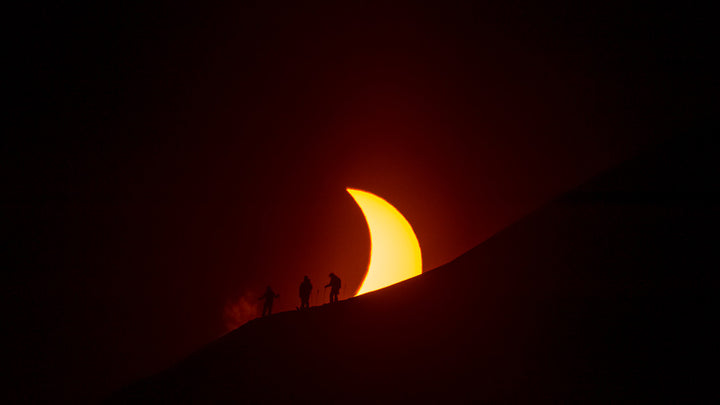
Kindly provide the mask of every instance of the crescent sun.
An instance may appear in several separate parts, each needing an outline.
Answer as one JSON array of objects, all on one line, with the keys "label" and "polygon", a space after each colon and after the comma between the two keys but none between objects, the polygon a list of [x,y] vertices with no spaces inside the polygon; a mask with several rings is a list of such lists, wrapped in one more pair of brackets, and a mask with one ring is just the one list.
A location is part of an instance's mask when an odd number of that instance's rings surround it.
[{"label": "crescent sun", "polygon": [[356,189],[346,188],[348,192],[359,206],[366,220],[369,230],[371,246],[368,268],[364,279],[356,296],[380,289],[418,275],[422,274],[422,265],[420,245],[416,236],[410,224],[397,209],[385,200],[369,192]]}]

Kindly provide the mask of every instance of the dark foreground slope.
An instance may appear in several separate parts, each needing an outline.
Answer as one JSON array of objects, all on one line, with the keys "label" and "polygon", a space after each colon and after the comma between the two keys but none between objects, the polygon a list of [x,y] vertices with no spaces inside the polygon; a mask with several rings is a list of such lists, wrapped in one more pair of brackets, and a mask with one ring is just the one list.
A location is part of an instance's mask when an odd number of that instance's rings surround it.
[{"label": "dark foreground slope", "polygon": [[301,313],[283,313],[252,321],[201,350],[168,371],[130,386],[110,398],[110,403],[330,403],[455,402],[527,403],[576,401],[600,403],[675,402],[703,402],[711,376],[703,369],[716,343],[709,333],[716,319],[710,303],[711,273],[716,271],[717,178],[713,163],[715,151],[707,141],[697,139],[673,142],[642,156],[570,193],[519,222],[450,263],[414,279],[371,294]]}]

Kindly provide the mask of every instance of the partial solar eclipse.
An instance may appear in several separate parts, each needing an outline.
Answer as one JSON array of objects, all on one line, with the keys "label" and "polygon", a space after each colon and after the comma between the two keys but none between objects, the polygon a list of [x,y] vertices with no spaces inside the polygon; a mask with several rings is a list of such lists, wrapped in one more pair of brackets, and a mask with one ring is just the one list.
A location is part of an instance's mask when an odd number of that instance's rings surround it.
[{"label": "partial solar eclipse", "polygon": [[347,190],[361,209],[368,225],[371,243],[370,259],[366,275],[356,296],[383,288],[421,274],[422,270],[421,250],[416,236],[410,224],[397,209],[383,199],[371,193],[356,189],[347,188]]}]

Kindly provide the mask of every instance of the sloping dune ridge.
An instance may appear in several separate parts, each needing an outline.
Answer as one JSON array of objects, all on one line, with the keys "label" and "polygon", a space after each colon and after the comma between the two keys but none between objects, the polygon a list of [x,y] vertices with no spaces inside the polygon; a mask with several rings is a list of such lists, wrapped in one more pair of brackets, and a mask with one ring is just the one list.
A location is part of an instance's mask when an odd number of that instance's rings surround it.
[{"label": "sloping dune ridge", "polygon": [[571,401],[584,403],[701,402],[709,389],[709,378],[703,365],[712,347],[711,274],[716,271],[718,199],[716,153],[707,137],[676,139],[648,151],[542,207],[446,265],[399,284],[335,304],[253,320],[207,346],[162,373],[127,386],[107,399],[107,403],[435,403],[561,403]]}]

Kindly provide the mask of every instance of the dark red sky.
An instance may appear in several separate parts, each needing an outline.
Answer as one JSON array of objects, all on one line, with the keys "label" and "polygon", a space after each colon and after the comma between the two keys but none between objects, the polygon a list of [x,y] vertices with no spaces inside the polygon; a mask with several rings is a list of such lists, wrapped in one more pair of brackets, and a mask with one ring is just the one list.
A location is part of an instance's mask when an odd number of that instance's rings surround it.
[{"label": "dark red sky", "polygon": [[668,10],[629,3],[550,7],[517,3],[489,7],[473,2],[435,5],[383,4],[300,6],[260,5],[184,5],[173,3],[147,6],[81,4],[39,5],[19,11],[11,52],[14,83],[11,136],[3,141],[3,218],[10,279],[6,285],[17,355],[12,358],[20,393],[35,398],[96,398],[133,379],[164,368],[226,331],[224,309],[241,296],[257,297],[268,283],[281,294],[276,310],[295,308],[297,285],[306,273],[321,287],[332,270],[345,279],[344,299],[358,286],[367,263],[369,242],[362,214],[344,189],[349,186],[372,191],[394,204],[413,225],[422,246],[425,271],[453,259],[520,216],[647,145],[685,130],[708,111],[709,83],[707,14],[699,10]]}]

